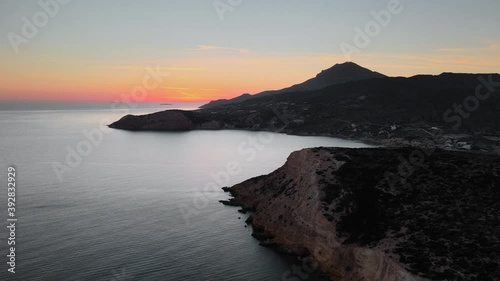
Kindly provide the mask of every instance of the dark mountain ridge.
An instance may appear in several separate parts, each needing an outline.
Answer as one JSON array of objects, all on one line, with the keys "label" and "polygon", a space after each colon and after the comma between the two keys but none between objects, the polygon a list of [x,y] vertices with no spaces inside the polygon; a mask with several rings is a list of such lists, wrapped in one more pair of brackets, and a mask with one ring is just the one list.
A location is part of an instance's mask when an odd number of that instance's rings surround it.
[{"label": "dark mountain ridge", "polygon": [[298,84],[279,90],[265,91],[254,95],[246,94],[230,99],[224,99],[213,101],[199,108],[208,108],[242,102],[250,99],[284,93],[303,91],[308,91],[317,90],[332,85],[340,84],[352,81],[356,81],[375,78],[382,78],[387,76],[362,67],[352,62],[345,62],[347,63],[337,64],[326,70],[322,71],[314,77],[302,83]]},{"label": "dark mountain ridge", "polygon": [[[173,120],[168,112],[156,113],[141,117],[127,116],[109,126],[113,128],[135,130],[173,130],[220,129],[273,130],[277,116],[276,111],[283,112],[279,119],[285,119],[284,126],[280,132],[298,135],[323,135],[385,143],[390,142],[408,143],[416,138],[429,137],[431,130],[439,130],[451,135],[461,135],[460,138],[450,137],[448,146],[453,146],[458,142],[468,142],[474,149],[490,151],[496,149],[500,136],[500,109],[498,84],[500,80],[500,74],[460,74],[445,73],[438,75],[419,75],[408,78],[400,77],[392,77],[369,79],[328,86],[319,90],[290,92],[255,97],[242,102],[188,112],[178,111],[184,117],[181,123],[177,113]],[[476,97],[477,88],[481,88],[482,100]]]},{"label": "dark mountain ridge", "polygon": [[275,248],[280,252],[302,256],[305,264],[315,263],[317,269],[336,280],[494,280],[499,271],[498,219],[500,130],[500,74],[463,74],[443,73],[439,75],[419,75],[408,78],[400,77],[373,78],[331,85],[315,90],[300,90],[256,96],[242,101],[193,111],[169,110],[141,116],[128,115],[109,126],[117,129],[166,131],[239,129],[303,135],[329,136],[374,142],[385,146],[381,148],[363,149],[315,148],[292,153],[283,167],[266,176],[261,176],[225,189],[235,197],[221,202],[253,213],[249,220],[254,230],[253,236],[261,240],[261,245]]}]

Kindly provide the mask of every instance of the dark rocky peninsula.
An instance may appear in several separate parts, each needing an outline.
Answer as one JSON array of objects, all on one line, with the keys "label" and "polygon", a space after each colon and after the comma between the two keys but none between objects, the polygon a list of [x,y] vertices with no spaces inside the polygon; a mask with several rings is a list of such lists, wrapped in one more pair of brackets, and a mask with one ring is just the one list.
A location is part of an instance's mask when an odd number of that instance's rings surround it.
[{"label": "dark rocky peninsula", "polygon": [[[386,147],[374,149],[348,149],[324,148],[308,149],[292,153],[285,165],[271,174],[254,178],[225,190],[230,191],[234,198],[222,202],[227,205],[243,207],[241,212],[254,211],[248,222],[254,227],[254,237],[260,240],[263,246],[274,247],[280,252],[304,257],[304,267],[313,271],[318,270],[337,280],[497,280],[500,275],[500,128],[500,74],[462,74],[420,75],[408,78],[383,76],[352,64],[343,64],[285,91],[270,91],[255,95],[247,95],[228,101],[216,101],[196,111],[169,110],[142,116],[128,115],[109,126],[116,129],[173,131],[239,129],[277,132],[298,135],[331,136],[379,143]],[[332,73],[341,78],[333,80]]]},{"label": "dark rocky peninsula", "polygon": [[430,151],[416,166],[404,161],[416,150],[410,148],[388,149],[362,149],[314,148],[292,153],[284,166],[270,174],[254,178],[226,189],[235,197],[228,202],[254,212],[249,221],[253,226],[256,238],[262,240],[263,245],[277,247],[282,252],[288,252],[305,258],[311,268],[323,271],[336,280],[497,280],[500,273],[500,156],[480,153],[456,152],[440,150]]}]

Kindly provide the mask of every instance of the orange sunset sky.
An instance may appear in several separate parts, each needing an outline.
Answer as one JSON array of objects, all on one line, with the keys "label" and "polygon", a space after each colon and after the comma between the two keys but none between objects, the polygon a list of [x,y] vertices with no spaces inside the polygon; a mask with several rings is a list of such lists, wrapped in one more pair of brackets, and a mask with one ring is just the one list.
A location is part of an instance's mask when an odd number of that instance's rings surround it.
[{"label": "orange sunset sky", "polygon": [[341,50],[341,43],[353,44],[357,28],[364,29],[366,24],[374,20],[371,11],[381,11],[387,8],[387,1],[356,4],[345,1],[290,1],[287,5],[279,1],[247,1],[223,13],[221,17],[211,1],[107,1],[73,1],[59,7],[58,12],[26,42],[13,47],[12,34],[23,36],[24,18],[33,23],[33,15],[43,10],[37,1],[0,1],[1,40],[0,45],[0,101],[112,101],[141,85],[148,65],[169,74],[158,86],[147,92],[146,102],[203,102],[220,98],[230,98],[242,94],[282,88],[304,81],[335,64],[350,60],[370,69],[392,76],[410,76],[418,74],[438,74],[443,72],[498,73],[500,68],[500,21],[496,12],[500,10],[499,1],[401,1],[401,13],[392,15],[390,23],[371,39],[369,44],[351,57],[346,57]]}]

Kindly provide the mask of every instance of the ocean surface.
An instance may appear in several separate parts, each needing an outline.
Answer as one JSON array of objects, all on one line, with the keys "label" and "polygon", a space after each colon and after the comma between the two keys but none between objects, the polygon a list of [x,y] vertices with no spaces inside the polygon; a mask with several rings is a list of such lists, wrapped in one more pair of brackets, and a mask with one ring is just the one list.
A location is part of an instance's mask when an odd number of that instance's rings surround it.
[{"label": "ocean surface", "polygon": [[[233,280],[283,280],[283,274],[292,269],[292,261],[258,245],[258,241],[251,237],[251,229],[243,227],[246,216],[238,213],[237,209],[220,204],[217,200],[229,198],[219,187],[235,184],[255,176],[269,173],[281,166],[292,151],[308,147],[324,146],[365,147],[364,144],[325,137],[302,137],[243,131],[197,131],[181,133],[155,132],[132,132],[110,129],[104,126],[128,113],[141,114],[153,112],[176,106],[162,106],[116,111],[104,106],[98,109],[14,110],[0,112],[0,208],[7,226],[7,167],[16,167],[16,274],[7,272],[8,234],[6,226],[0,228],[1,242],[0,280],[212,280],[216,281]],[[307,280],[320,280],[311,275]]]}]

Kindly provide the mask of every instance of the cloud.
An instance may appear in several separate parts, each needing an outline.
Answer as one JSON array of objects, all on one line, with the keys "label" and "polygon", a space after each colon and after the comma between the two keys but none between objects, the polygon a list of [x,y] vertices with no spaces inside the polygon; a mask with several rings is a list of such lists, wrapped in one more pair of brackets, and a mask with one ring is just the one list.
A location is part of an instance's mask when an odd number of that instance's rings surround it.
[{"label": "cloud", "polygon": [[356,62],[363,66],[383,73],[390,76],[412,76],[418,74],[439,74],[443,72],[468,73],[497,73],[500,63],[500,59],[493,59],[489,56],[485,56],[481,54],[469,54],[460,53],[452,54],[435,52],[428,54],[410,54],[412,53],[402,54],[372,53],[363,54],[357,57]]},{"label": "cloud", "polygon": [[[200,97],[196,94],[194,93],[198,92],[209,91],[215,91],[219,89],[198,88],[194,88],[176,87],[161,87],[161,89],[171,90],[168,95],[169,95],[169,98],[186,99],[193,100],[200,99]],[[181,94],[179,95],[171,95],[174,93]]]},{"label": "cloud", "polygon": [[190,90],[191,88],[175,87],[161,87],[162,89],[177,90]]},{"label": "cloud", "polygon": [[436,51],[440,53],[453,54],[475,54],[479,55],[479,54],[495,52],[498,54],[499,51],[500,53],[500,42],[497,42],[489,40],[483,40],[483,44],[484,45],[480,46],[465,48],[447,48],[437,49]]},{"label": "cloud", "polygon": [[161,87],[161,89],[174,90],[178,91],[183,90],[188,90],[205,91],[216,91],[220,89],[214,89],[202,88],[196,89],[192,88],[178,87]]},{"label": "cloud", "polygon": [[215,51],[213,50],[222,51],[233,52],[242,54],[246,54],[250,53],[250,50],[249,49],[241,48],[234,48],[217,46],[207,45],[198,45],[197,48],[191,49],[188,50],[199,51]]},{"label": "cloud", "polygon": [[[108,69],[121,70],[132,70],[136,71],[139,70],[143,70],[147,67],[144,65],[121,65],[123,66],[116,65],[113,65],[109,66],[98,66],[98,68]],[[171,71],[205,71],[210,70],[206,68],[192,67],[161,67],[158,69],[162,70]]]},{"label": "cloud", "polygon": [[374,53],[366,52],[354,55],[354,61],[365,67],[378,71],[390,76],[412,76],[418,74],[439,74],[443,72],[468,73],[498,73],[500,64],[500,42],[498,41],[484,39],[471,46],[455,48],[441,48],[419,53]]},{"label": "cloud", "polygon": [[180,93],[184,95],[190,97],[195,98],[197,97],[193,95],[182,91],[177,91]]}]

